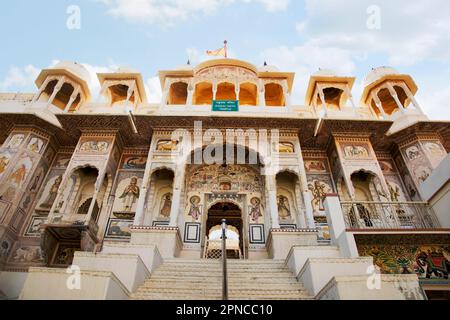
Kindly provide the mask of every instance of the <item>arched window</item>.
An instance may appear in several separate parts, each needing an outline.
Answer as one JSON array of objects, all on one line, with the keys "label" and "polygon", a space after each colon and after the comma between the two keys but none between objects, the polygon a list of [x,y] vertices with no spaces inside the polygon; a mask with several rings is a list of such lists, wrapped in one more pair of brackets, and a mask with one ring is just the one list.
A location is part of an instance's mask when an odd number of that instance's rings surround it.
[{"label": "arched window", "polygon": [[188,89],[188,84],[183,82],[176,82],[171,85],[169,91],[167,100],[167,104],[170,105],[184,105],[187,103]]},{"label": "arched window", "polygon": [[[86,200],[85,200],[82,205],[78,208],[77,214],[88,214],[89,209],[92,201],[94,199],[90,198]],[[100,207],[99,209],[99,207],[97,201],[94,204],[94,206],[92,214],[92,218],[95,222],[97,220]]]},{"label": "arched window", "polygon": [[211,83],[205,82],[201,82],[196,85],[195,90],[195,94],[193,100],[193,104],[196,105],[212,105],[213,95],[213,87]]},{"label": "arched window", "polygon": [[225,82],[226,83],[220,83],[217,87],[216,100],[237,100],[236,95],[235,86],[234,84]]},{"label": "arched window", "polygon": [[343,94],[343,90],[333,87],[329,87],[324,89],[323,88],[323,92],[325,97],[325,101],[327,105],[328,108],[335,109],[340,109],[341,107],[340,103],[342,94]]},{"label": "arched window", "polygon": [[278,84],[274,83],[270,83],[265,85],[265,96],[266,106],[285,106],[285,99],[282,86]]},{"label": "arched window", "polygon": [[239,104],[242,105],[254,106],[258,105],[258,98],[257,87],[255,84],[251,83],[244,83],[240,85],[239,102]]},{"label": "arched window", "polygon": [[[111,105],[123,101],[125,101],[128,95],[128,92],[129,88],[127,85],[119,84],[118,85],[114,85],[109,88],[109,90],[111,94]],[[129,100],[133,104],[135,100],[134,91]]]}]

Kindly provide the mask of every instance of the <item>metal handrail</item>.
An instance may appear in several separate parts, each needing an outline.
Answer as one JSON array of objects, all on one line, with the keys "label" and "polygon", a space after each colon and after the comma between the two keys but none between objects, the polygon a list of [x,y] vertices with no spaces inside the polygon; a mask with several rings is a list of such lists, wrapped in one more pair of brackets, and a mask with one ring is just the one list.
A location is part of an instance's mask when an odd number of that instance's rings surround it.
[{"label": "metal handrail", "polygon": [[226,219],[222,219],[222,225],[221,223],[222,229],[222,259],[223,271],[222,269],[223,274],[222,293],[222,299],[224,300],[228,300],[228,289],[227,268],[227,263],[226,242],[226,229],[227,231]]}]

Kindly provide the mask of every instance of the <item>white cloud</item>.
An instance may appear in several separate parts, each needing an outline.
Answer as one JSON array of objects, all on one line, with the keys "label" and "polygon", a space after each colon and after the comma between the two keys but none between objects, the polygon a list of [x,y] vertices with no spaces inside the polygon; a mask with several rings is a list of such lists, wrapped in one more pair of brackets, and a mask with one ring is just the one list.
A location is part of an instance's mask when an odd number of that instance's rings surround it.
[{"label": "white cloud", "polygon": [[160,103],[162,98],[162,93],[160,81],[159,77],[155,76],[150,78],[146,80],[145,86],[148,102],[153,103]]},{"label": "white cloud", "polygon": [[136,22],[153,24],[157,24],[165,27],[173,25],[180,21],[184,21],[197,15],[210,15],[216,13],[219,9],[237,2],[252,3],[257,3],[263,5],[266,11],[271,12],[283,11],[287,9],[290,0],[96,0],[108,7],[107,11],[110,15],[122,18],[132,22]]},{"label": "white cloud", "polygon": [[[307,35],[312,43],[319,46],[337,46],[361,54],[370,53],[387,54],[389,63],[396,66],[407,66],[415,64],[429,58],[450,61],[450,20],[448,19],[450,11],[450,2],[446,0],[417,0],[413,2],[406,0],[391,1],[387,0],[348,0],[344,2],[331,0],[306,0],[306,19],[297,24],[297,30],[303,35]],[[373,17],[373,11],[368,13],[367,9],[375,4],[379,9],[380,29],[370,29],[367,23],[369,19]]]},{"label": "white cloud", "polygon": [[419,93],[416,98],[421,107],[425,113],[432,119],[439,120],[450,119],[450,86],[438,89],[434,91],[428,91],[423,93]]},{"label": "white cloud", "polygon": [[34,85],[34,82],[38,75],[40,71],[39,69],[32,65],[28,65],[23,67],[11,67],[8,72],[4,80],[0,82],[0,89],[6,91],[12,88],[15,90],[20,89],[31,90]]},{"label": "white cloud", "polygon": [[334,71],[339,75],[348,75],[353,73],[355,69],[355,65],[352,59],[351,53],[347,50],[334,47],[321,47],[310,44],[290,48],[285,46],[264,50],[261,54],[261,60],[266,60],[268,64],[276,66],[282,71],[291,71],[296,73],[292,95],[294,104],[302,104],[304,100],[304,95],[309,81],[310,75],[316,72],[320,69],[330,69]]}]

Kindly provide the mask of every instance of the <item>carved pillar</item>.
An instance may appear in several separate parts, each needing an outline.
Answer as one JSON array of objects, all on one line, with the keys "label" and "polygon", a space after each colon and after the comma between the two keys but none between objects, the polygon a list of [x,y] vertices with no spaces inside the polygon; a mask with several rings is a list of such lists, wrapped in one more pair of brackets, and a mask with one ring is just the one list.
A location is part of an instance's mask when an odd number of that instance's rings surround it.
[{"label": "carved pillar", "polygon": [[353,96],[350,89],[348,83],[345,87],[345,89],[347,96],[348,96],[352,106],[353,112],[356,116],[357,112],[357,108],[353,98]]},{"label": "carved pillar", "polygon": [[411,101],[415,108],[422,114],[424,114],[423,110],[422,109],[412,93],[408,87],[408,86],[403,83],[400,86],[402,87],[407,95],[407,96]]},{"label": "carved pillar", "polygon": [[76,99],[79,93],[80,93],[80,89],[81,89],[80,85],[77,85],[77,86],[73,92],[67,105],[64,111],[66,114],[69,111],[72,105]]},{"label": "carved pillar", "polygon": [[89,224],[92,218],[94,208],[97,201],[97,198],[104,181],[105,177],[105,173],[101,172],[99,172],[95,186],[95,190],[89,207],[88,212],[85,219],[85,223],[88,224]]},{"label": "carved pillar", "polygon": [[398,107],[402,113],[405,113],[405,109],[403,105],[402,105],[394,88],[390,83],[386,83],[387,87],[391,95],[395,101]]},{"label": "carved pillar", "polygon": [[65,76],[63,76],[59,79],[58,83],[55,86],[51,96],[50,97],[47,103],[47,106],[49,106],[53,101],[57,94],[61,89],[63,84],[64,84],[65,78]]},{"label": "carved pillar", "polygon": [[387,119],[387,115],[384,110],[382,104],[377,95],[376,95],[372,92],[371,94],[372,98],[375,102],[376,105],[378,109],[382,115],[383,119]]},{"label": "carved pillar", "polygon": [[38,92],[34,97],[32,101],[32,105],[33,104],[38,100],[40,96],[47,86],[50,81],[50,78],[47,77],[40,87]]},{"label": "carved pillar", "polygon": [[324,109],[323,117],[325,117],[325,119],[328,115],[327,105],[326,102],[325,97],[322,86],[319,86],[318,84],[318,92],[322,105],[323,111]]},{"label": "carved pillar", "polygon": [[279,219],[278,209],[277,198],[276,177],[274,174],[266,174],[265,178],[266,180],[266,187],[268,192],[269,208],[272,222],[271,227],[275,229],[276,229],[280,228]]},{"label": "carved pillar", "polygon": [[149,182],[151,177],[152,162],[153,152],[153,148],[157,140],[153,138],[149,149],[147,161],[141,186],[140,191],[140,196],[139,196],[136,208],[136,212],[134,220],[134,225],[138,226],[142,225],[144,216],[144,208],[147,195],[148,191]]},{"label": "carved pillar", "polygon": [[182,163],[177,166],[174,179],[173,193],[171,210],[170,217],[170,221],[169,226],[176,227],[178,220],[178,216],[180,209],[182,190],[184,180],[185,172],[185,165],[186,164]]},{"label": "carved pillar", "polygon": [[261,82],[263,81],[259,81],[258,86],[258,99],[259,105],[260,107],[264,107],[266,106],[265,95],[265,88],[263,83]]}]

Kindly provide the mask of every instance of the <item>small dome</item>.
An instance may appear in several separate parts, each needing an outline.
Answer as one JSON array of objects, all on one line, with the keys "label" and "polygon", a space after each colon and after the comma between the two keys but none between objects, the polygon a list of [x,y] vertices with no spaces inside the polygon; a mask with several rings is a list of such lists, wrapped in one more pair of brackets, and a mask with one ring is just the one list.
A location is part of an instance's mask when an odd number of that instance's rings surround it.
[{"label": "small dome", "polygon": [[52,69],[65,69],[81,79],[87,83],[91,82],[90,81],[90,77],[89,73],[85,67],[79,63],[66,61],[62,61],[55,65]]},{"label": "small dome", "polygon": [[121,66],[123,67],[119,67],[113,72],[116,73],[140,73],[136,70],[128,67],[125,67]]},{"label": "small dome", "polygon": [[367,86],[375,82],[381,78],[388,75],[395,75],[399,74],[399,72],[393,68],[384,66],[382,67],[373,68],[371,72],[366,76],[363,82],[364,86]]},{"label": "small dome", "polygon": [[276,66],[270,65],[265,64],[264,66],[258,68],[258,71],[261,72],[279,72],[279,70]]},{"label": "small dome", "polygon": [[190,64],[187,64],[179,66],[175,69],[178,71],[190,71],[194,69],[194,67]]},{"label": "small dome", "polygon": [[337,73],[334,71],[330,69],[322,69],[318,68],[320,69],[311,76],[331,77],[337,77]]}]

